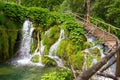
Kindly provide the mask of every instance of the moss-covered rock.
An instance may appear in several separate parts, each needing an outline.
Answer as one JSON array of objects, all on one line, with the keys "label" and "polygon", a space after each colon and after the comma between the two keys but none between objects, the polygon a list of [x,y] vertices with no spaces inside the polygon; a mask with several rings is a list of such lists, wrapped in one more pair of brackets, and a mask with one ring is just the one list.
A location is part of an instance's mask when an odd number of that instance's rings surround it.
[{"label": "moss-covered rock", "polygon": [[47,66],[57,66],[57,64],[55,60],[47,56],[42,56],[42,63],[46,65]]},{"label": "moss-covered rock", "polygon": [[2,13],[0,15],[0,36],[1,34],[0,39],[0,50],[1,48],[0,53],[0,62],[6,61],[7,60],[13,56],[14,54],[15,53],[16,53],[14,48],[16,43],[18,43],[17,40],[19,32],[19,30],[17,29],[19,29],[21,24],[18,23],[11,20]]},{"label": "moss-covered rock", "polygon": [[40,56],[37,55],[33,56],[31,60],[32,62],[37,63],[39,62],[39,57]]},{"label": "moss-covered rock", "polygon": [[66,56],[66,47],[69,41],[67,40],[62,40],[59,45],[57,51],[57,55],[61,58],[65,58]]},{"label": "moss-covered rock", "polygon": [[82,71],[83,64],[85,60],[84,59],[84,52],[80,51],[78,51],[75,55],[71,56],[71,63],[74,67],[74,69],[81,69]]}]

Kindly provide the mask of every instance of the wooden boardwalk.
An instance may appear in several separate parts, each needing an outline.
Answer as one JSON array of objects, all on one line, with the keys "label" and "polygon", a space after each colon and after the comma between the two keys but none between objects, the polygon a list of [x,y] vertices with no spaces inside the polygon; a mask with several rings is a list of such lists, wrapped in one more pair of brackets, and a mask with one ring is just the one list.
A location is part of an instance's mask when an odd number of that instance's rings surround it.
[{"label": "wooden boardwalk", "polygon": [[89,23],[87,24],[88,23],[84,24],[84,29],[89,33],[101,40],[104,44],[104,45],[108,46],[109,50],[110,49],[118,45],[118,38],[112,34],[109,34],[111,33],[104,31],[106,30],[103,30],[96,26],[92,24]]}]

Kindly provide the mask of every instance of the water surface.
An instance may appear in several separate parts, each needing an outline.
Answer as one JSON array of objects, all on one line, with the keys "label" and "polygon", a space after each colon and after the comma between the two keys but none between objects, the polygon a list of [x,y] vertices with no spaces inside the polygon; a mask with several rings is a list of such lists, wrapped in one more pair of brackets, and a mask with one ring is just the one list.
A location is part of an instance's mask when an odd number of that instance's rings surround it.
[{"label": "water surface", "polygon": [[41,77],[42,75],[51,71],[55,71],[57,69],[52,67],[47,68],[49,67],[43,67],[29,66],[16,66],[5,64],[0,64],[0,80],[41,80]]}]

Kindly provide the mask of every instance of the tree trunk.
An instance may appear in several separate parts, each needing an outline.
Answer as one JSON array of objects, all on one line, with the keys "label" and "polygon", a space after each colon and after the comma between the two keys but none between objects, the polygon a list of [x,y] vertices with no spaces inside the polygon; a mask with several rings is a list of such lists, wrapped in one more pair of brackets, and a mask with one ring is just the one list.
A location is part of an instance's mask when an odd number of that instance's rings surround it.
[{"label": "tree trunk", "polygon": [[41,48],[40,43],[40,34],[38,30],[37,34],[38,44],[38,50],[41,54],[41,51],[40,48],[41,50],[40,46]]},{"label": "tree trunk", "polygon": [[109,78],[111,78],[115,80],[119,80],[115,77],[115,75],[104,73],[102,73],[98,72],[97,75],[103,76]]},{"label": "tree trunk", "polygon": [[105,66],[98,71],[102,72],[105,71],[107,69],[111,66],[116,62],[116,59],[110,63],[105,65]]},{"label": "tree trunk", "polygon": [[81,74],[78,76],[77,76],[76,80],[87,80],[99,70],[102,66],[106,64],[109,59],[113,56],[114,56],[114,54],[118,51],[119,47],[115,49],[114,49],[110,52],[104,57],[101,59],[102,60],[98,62],[89,69],[85,71]]}]

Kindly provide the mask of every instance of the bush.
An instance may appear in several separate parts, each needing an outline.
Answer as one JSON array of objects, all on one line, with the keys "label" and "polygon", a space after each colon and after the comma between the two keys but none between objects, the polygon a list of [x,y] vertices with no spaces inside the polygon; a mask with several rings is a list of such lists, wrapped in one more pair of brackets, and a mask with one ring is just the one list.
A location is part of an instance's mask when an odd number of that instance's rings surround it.
[{"label": "bush", "polygon": [[73,77],[70,71],[64,70],[59,70],[57,71],[48,73],[43,75],[41,80],[73,80]]}]

